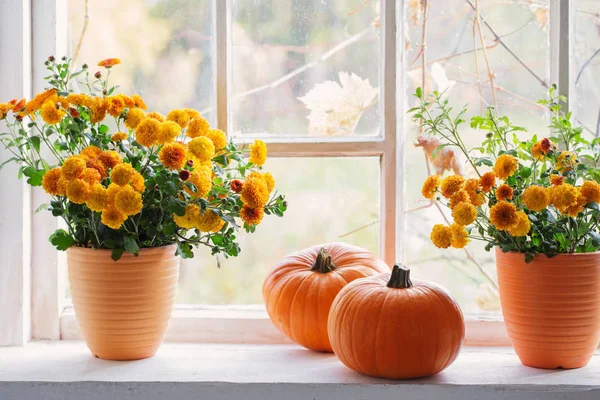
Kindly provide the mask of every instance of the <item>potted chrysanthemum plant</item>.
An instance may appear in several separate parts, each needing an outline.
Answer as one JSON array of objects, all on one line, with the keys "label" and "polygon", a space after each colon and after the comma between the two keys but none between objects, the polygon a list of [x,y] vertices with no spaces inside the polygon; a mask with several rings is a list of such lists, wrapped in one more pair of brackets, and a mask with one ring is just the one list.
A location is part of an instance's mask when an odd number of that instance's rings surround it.
[{"label": "potted chrysanthemum plant", "polygon": [[[137,359],[153,356],[162,341],[172,309],[178,277],[180,257],[193,257],[193,245],[209,246],[213,255],[237,256],[240,251],[236,238],[239,228],[252,233],[265,214],[283,215],[287,206],[284,196],[276,194],[273,177],[262,169],[267,153],[265,143],[257,139],[247,150],[228,142],[224,132],[210,127],[206,119],[193,109],[172,110],[166,117],[157,112],[149,112],[141,96],[117,94],[108,81],[112,68],[121,62],[117,59],[108,59],[98,63],[102,70],[91,74],[87,65],[76,71],[72,70],[71,59],[50,57],[46,63],[49,88],[28,101],[19,98],[0,105],[0,117],[6,130],[0,139],[13,157],[3,163],[14,161],[21,164],[20,172],[32,186],[41,186],[52,198],[45,208],[64,221],[65,229],[59,229],[49,239],[58,250],[67,250],[70,285],[76,316],[88,346],[95,356],[108,359]],[[87,93],[73,93],[74,86],[87,88]]]},{"label": "potted chrysanthemum plant", "polygon": [[451,146],[464,156],[469,173],[464,176],[456,174],[444,177],[435,175],[427,177],[422,189],[423,197],[449,206],[453,221],[450,226],[439,224],[433,227],[430,240],[439,248],[462,248],[472,239],[486,242],[486,250],[495,249],[500,298],[508,334],[517,353],[525,365],[544,368],[575,368],[586,365],[598,345],[600,337],[600,235],[598,231],[600,191],[600,139],[586,139],[581,127],[572,125],[571,116],[560,111],[563,100],[554,86],[549,90],[549,99],[539,101],[551,114],[550,135],[542,138],[528,134],[524,128],[513,125],[507,116],[498,116],[492,107],[484,115],[471,118],[471,128],[482,133],[482,145],[468,149],[459,130],[463,127],[466,108],[454,113],[448,102],[437,93],[425,97],[419,88],[416,93],[419,105],[409,110],[428,134],[440,140],[441,148]]}]

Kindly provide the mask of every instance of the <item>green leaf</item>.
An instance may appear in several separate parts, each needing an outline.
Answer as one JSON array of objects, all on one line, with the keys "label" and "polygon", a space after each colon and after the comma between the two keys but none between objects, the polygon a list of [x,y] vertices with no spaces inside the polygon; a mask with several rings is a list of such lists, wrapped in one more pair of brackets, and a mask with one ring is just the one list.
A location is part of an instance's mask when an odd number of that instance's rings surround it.
[{"label": "green leaf", "polygon": [[45,204],[41,204],[35,211],[35,214],[39,213],[40,211],[49,209],[49,205],[47,203],[43,203]]},{"label": "green leaf", "polygon": [[124,250],[128,252],[137,255],[139,252],[139,246],[135,237],[131,236],[124,236]]},{"label": "green leaf", "polygon": [[33,186],[41,186],[42,184],[42,180],[45,173],[45,170],[38,170],[30,166],[26,166],[22,171],[23,175],[27,176],[28,178],[27,183]]},{"label": "green leaf", "polygon": [[115,262],[119,260],[124,252],[124,249],[118,248],[112,250],[111,257]]},{"label": "green leaf", "polygon": [[98,132],[102,134],[107,134],[109,131],[109,127],[105,125],[100,125],[99,129],[98,127]]},{"label": "green leaf", "polygon": [[68,232],[62,229],[59,229],[50,236],[49,240],[58,250],[63,251],[67,249],[72,246],[75,242],[74,240]]}]

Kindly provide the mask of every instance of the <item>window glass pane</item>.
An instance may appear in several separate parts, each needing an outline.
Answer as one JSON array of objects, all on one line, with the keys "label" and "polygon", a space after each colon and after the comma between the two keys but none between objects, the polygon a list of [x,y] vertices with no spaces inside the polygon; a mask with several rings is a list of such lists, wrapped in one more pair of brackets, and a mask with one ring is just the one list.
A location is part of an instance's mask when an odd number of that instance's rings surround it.
[{"label": "window glass pane", "polygon": [[572,105],[575,117],[584,128],[587,133],[596,137],[600,137],[600,81],[598,77],[600,70],[600,4],[593,0],[575,0],[573,6],[575,30],[574,40],[570,43],[573,47],[573,63],[571,69],[575,86],[574,101]]},{"label": "window glass pane", "polygon": [[[549,121],[544,109],[536,104],[536,99],[545,98],[550,80],[549,1],[480,1],[481,24],[486,52],[484,57],[478,31],[474,25],[475,13],[469,3],[462,0],[450,0],[443,2],[431,2],[427,21],[425,82],[423,82],[421,65],[422,37],[424,19],[421,1],[406,1],[406,37],[399,45],[406,48],[406,80],[407,109],[417,104],[412,94],[419,85],[428,93],[446,90],[451,104],[456,110],[468,103],[467,119],[484,112],[487,105],[496,105],[500,115],[508,115],[513,123],[526,127],[531,134],[545,135]],[[405,258],[417,277],[433,280],[449,288],[466,313],[478,313],[484,311],[499,312],[499,302],[484,276],[462,250],[437,250],[428,239],[433,225],[445,222],[439,210],[421,197],[421,185],[428,174],[423,150],[434,151],[429,138],[420,135],[420,128],[407,117],[405,157],[407,175],[405,199],[408,211],[405,233]],[[482,244],[472,240],[468,247],[477,262],[491,275],[495,275],[494,255],[485,251]],[[461,132],[468,148],[479,144],[484,140],[484,132],[470,130],[467,123],[462,125]],[[462,171],[468,178],[475,174],[464,163],[463,156]],[[494,77],[495,97],[491,91],[490,74]],[[445,216],[451,218],[448,210],[444,209]]]},{"label": "window glass pane", "polygon": [[242,250],[237,258],[223,259],[221,268],[217,267],[216,260],[206,248],[199,248],[194,259],[183,261],[180,273],[179,290],[177,299],[178,303],[197,304],[262,304],[261,286],[264,278],[273,265],[290,252],[321,243],[336,241],[343,241],[364,247],[378,254],[379,247],[379,158],[270,158],[264,167],[276,178],[278,190],[286,194],[289,206],[284,218],[267,215],[254,234],[240,233],[239,237]]},{"label": "window glass pane", "polygon": [[[91,74],[97,70],[96,63],[104,58],[119,57],[123,63],[112,69],[112,82],[120,85],[119,91],[127,94],[140,93],[151,110],[165,113],[175,108],[191,107],[199,110],[211,123],[215,123],[212,56],[213,52],[213,13],[211,0],[105,0],[99,1],[89,0],[89,23],[83,38],[77,63],[89,63]],[[85,19],[85,2],[81,0],[68,0],[71,56],[75,54],[82,32]]]},{"label": "window glass pane", "polygon": [[318,1],[296,0],[287,1],[271,0],[232,0],[231,45],[232,78],[231,93],[231,131],[238,134],[317,136],[372,135],[379,133],[379,62],[380,34],[378,2],[373,1],[361,6],[358,0],[324,0]]}]

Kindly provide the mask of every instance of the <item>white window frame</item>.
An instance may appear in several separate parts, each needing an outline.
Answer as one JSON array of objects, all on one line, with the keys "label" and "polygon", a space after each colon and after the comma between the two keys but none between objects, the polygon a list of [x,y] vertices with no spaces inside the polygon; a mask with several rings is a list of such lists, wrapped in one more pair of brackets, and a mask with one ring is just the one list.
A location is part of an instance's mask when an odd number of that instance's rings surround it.
[{"label": "white window frame", "polygon": [[[35,207],[47,200],[39,187],[32,190],[16,178],[16,168],[5,168],[0,174],[0,253],[3,257],[0,261],[0,345],[21,345],[30,339],[81,339],[72,307],[63,307],[65,255],[55,250],[48,242],[48,237],[58,226],[58,220],[46,213],[34,214]],[[380,256],[390,265],[397,261],[403,261],[402,240],[404,236],[405,206],[401,200],[404,187],[403,151],[405,138],[404,45],[396,46],[404,41],[404,1],[381,0],[382,27],[380,85],[380,105],[382,135],[374,137],[348,137],[334,140],[307,138],[265,138],[271,157],[350,157],[377,156],[381,163]],[[0,42],[0,54],[10,54],[12,63],[0,63],[0,75],[7,84],[0,85],[0,98],[27,97],[43,89],[43,69],[38,69],[49,54],[67,54],[67,0],[15,0],[10,2],[0,2],[0,31],[4,40]],[[234,343],[282,343],[288,341],[271,324],[262,305],[250,306],[177,306],[166,336],[166,341]],[[213,0],[215,20],[215,95],[217,107],[217,126],[226,132],[230,123],[229,98],[231,77],[228,65],[230,14],[231,0]],[[569,0],[550,0],[551,77],[565,96],[573,93],[569,70],[571,6]],[[501,317],[494,318],[466,315],[466,345],[509,345]],[[244,144],[247,139],[234,137],[235,142]]]}]

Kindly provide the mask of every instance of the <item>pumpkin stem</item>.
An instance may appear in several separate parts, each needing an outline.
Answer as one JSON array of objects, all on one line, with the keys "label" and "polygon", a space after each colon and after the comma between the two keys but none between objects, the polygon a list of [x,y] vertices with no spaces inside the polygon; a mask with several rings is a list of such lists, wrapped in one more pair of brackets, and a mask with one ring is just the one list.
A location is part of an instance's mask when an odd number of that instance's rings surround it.
[{"label": "pumpkin stem", "polygon": [[332,262],[331,256],[327,249],[322,247],[319,251],[315,262],[311,270],[321,273],[327,273],[332,271],[338,267]]},{"label": "pumpkin stem", "polygon": [[410,279],[410,269],[405,266],[401,264],[395,264],[392,271],[390,279],[386,287],[398,289],[403,289],[412,287],[413,285]]}]

